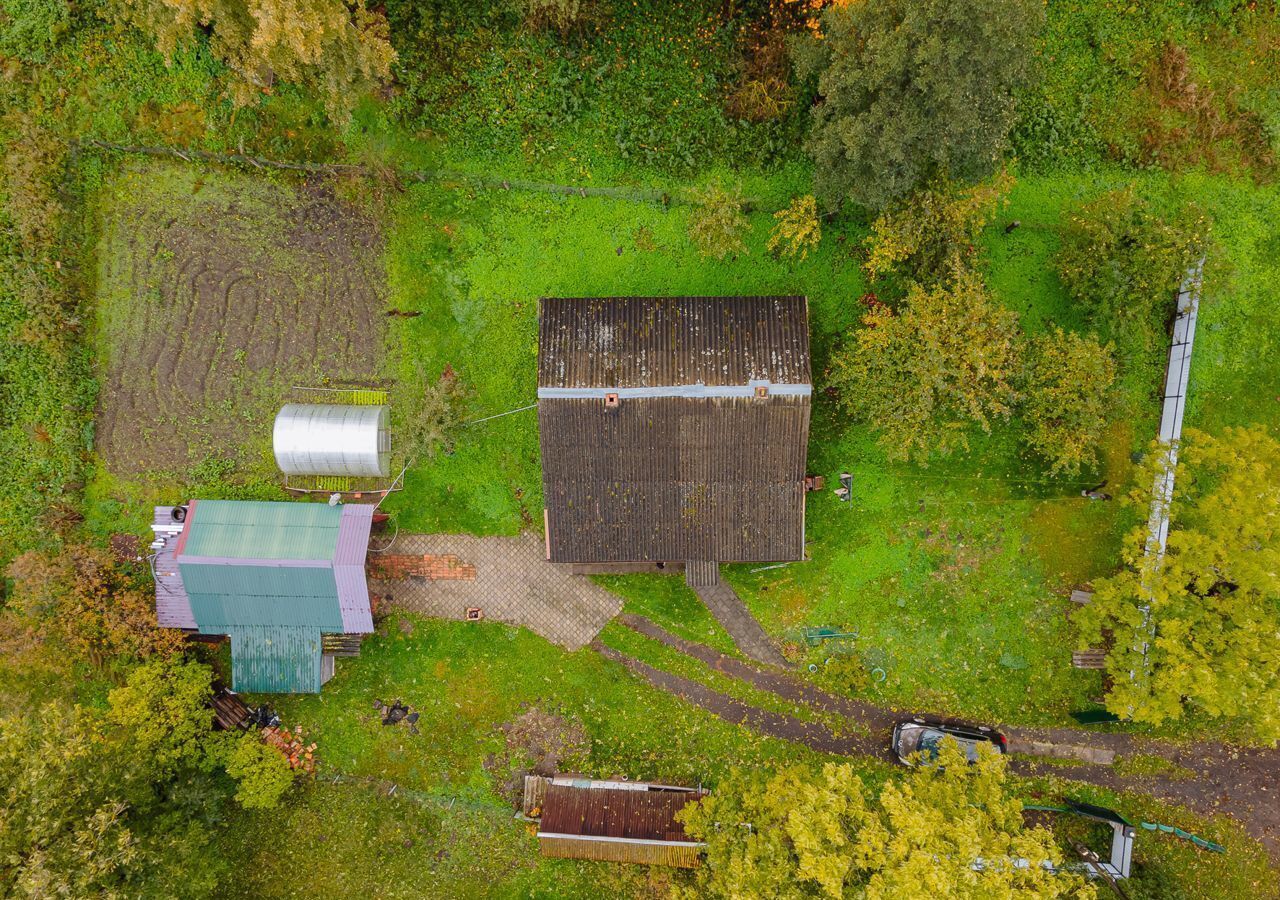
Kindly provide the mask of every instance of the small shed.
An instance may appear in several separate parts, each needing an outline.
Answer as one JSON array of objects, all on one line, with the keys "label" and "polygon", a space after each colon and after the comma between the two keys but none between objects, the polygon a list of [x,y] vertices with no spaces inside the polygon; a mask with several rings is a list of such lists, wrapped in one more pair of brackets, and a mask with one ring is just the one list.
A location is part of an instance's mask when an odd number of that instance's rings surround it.
[{"label": "small shed", "polygon": [[543,856],[684,867],[700,866],[703,844],[689,837],[674,816],[685,806],[707,795],[702,789],[637,782],[587,779],[558,775],[550,779],[527,775],[525,790],[526,814],[539,819],[538,842]]},{"label": "small shed", "polygon": [[160,625],[208,635],[227,635],[232,642],[232,689],[238,692],[316,693],[334,672],[334,656],[324,651],[325,634],[361,635],[374,630],[364,567],[374,507],[355,504],[335,506],[311,503],[195,500],[182,507],[155,508],[157,617]]},{"label": "small shed", "polygon": [[286,476],[339,476],[384,477],[389,476],[390,440],[388,408],[384,405],[306,404],[290,403],[283,406],[276,417],[273,429],[273,448],[277,465]]}]

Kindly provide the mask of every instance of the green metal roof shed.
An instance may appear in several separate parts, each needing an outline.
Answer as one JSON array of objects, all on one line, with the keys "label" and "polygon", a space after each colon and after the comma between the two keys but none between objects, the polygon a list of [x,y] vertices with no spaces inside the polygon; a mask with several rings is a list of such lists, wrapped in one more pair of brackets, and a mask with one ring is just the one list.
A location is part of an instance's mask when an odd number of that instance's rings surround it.
[{"label": "green metal roof shed", "polygon": [[227,626],[232,646],[234,690],[255,693],[314,693],[320,691],[322,684],[321,630],[315,627],[297,626]]},{"label": "green metal roof shed", "polygon": [[332,659],[324,659],[321,635],[370,633],[372,625],[364,567],[373,507],[353,504],[333,506],[313,503],[203,500],[189,503],[172,551],[159,552],[156,560],[179,571],[157,573],[157,608],[162,625],[191,628],[205,634],[225,634],[231,638],[234,691],[290,693],[317,692],[332,670]]}]

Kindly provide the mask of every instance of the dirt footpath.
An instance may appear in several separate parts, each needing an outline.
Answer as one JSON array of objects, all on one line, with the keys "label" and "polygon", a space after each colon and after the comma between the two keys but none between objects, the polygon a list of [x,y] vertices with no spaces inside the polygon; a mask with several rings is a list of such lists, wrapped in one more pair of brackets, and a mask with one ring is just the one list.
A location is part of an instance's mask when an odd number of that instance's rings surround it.
[{"label": "dirt footpath", "polygon": [[[1111,766],[1088,764],[1062,768],[1015,756],[1010,767],[1016,774],[1049,775],[1118,790],[1138,791],[1187,807],[1203,815],[1225,814],[1234,818],[1266,846],[1273,859],[1280,860],[1280,750],[1232,747],[1209,742],[1177,743],[1144,739],[1121,733],[1103,733],[1074,729],[1033,729],[1001,725],[1013,753],[1021,753],[1033,742],[1110,751],[1116,755],[1145,754],[1161,756],[1194,773],[1194,778],[1177,778],[1158,775],[1121,777]],[[732,722],[744,724],[771,736],[803,743],[822,752],[844,753],[855,752],[890,761],[889,740],[893,725],[910,715],[826,692],[787,673],[762,668],[725,655],[708,646],[680,638],[644,617],[623,613],[617,621],[716,670],[791,701],[857,721],[871,729],[870,738],[836,740],[828,733],[815,733],[811,723],[753,708],[695,682],[663,672],[597,643],[595,648],[657,686]]]},{"label": "dirt footpath", "polygon": [[385,278],[381,266],[381,239],[376,224],[317,185],[288,185],[195,169],[127,169],[111,187],[99,248],[99,358],[105,360],[95,446],[114,474],[131,475],[149,471],[183,472],[208,457],[230,459],[238,465],[270,470],[270,434],[274,413],[293,385],[316,385],[328,378],[340,383],[367,383],[378,376],[383,355]]}]

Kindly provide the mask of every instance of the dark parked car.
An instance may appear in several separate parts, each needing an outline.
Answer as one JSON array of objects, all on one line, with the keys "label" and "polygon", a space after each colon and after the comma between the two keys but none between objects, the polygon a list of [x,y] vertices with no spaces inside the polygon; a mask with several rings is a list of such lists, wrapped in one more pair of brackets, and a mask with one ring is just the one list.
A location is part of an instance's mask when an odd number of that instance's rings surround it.
[{"label": "dark parked car", "polygon": [[902,763],[913,766],[922,760],[926,762],[937,758],[943,738],[949,736],[956,740],[970,763],[977,762],[979,744],[990,743],[999,753],[1007,753],[1007,737],[987,727],[945,723],[916,718],[910,721],[899,723],[893,731],[891,747]]}]

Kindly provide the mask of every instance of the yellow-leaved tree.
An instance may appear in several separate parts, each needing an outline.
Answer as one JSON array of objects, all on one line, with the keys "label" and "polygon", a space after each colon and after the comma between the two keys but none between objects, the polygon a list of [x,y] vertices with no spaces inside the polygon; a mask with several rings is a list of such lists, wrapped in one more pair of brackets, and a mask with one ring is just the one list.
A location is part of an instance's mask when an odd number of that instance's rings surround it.
[{"label": "yellow-leaved tree", "polygon": [[1000,305],[975,271],[960,271],[949,282],[927,288],[915,283],[898,311],[879,304],[866,314],[852,340],[833,354],[829,381],[840,391],[842,404],[856,417],[869,423],[879,434],[879,441],[890,458],[923,460],[933,453],[944,455],[967,446],[967,432],[974,423],[988,431],[993,418],[1009,418],[1018,395],[1015,385],[1022,344],[1016,314]]},{"label": "yellow-leaved tree", "polygon": [[336,122],[346,122],[359,95],[389,76],[394,54],[384,13],[368,9],[365,0],[109,0],[114,18],[132,25],[154,38],[158,49],[168,58],[184,43],[195,40],[201,30],[208,32],[210,49],[234,74],[231,87],[232,100],[239,106],[248,105],[270,90],[277,79],[309,88],[322,96],[328,116]]},{"label": "yellow-leaved tree", "polygon": [[[1148,527],[1145,521],[1127,536],[1125,547],[1126,570],[1097,583],[1092,602],[1075,615],[1083,643],[1095,644],[1107,629],[1116,637],[1106,663],[1114,682],[1106,707],[1116,714],[1155,724],[1178,719],[1192,709],[1214,717],[1234,718],[1246,724],[1258,738],[1270,742],[1280,741],[1280,443],[1261,424],[1248,428],[1228,428],[1216,436],[1188,428],[1179,450],[1166,551],[1163,555],[1148,551]],[[1150,508],[1157,476],[1167,473],[1167,448],[1157,445],[1137,474],[1138,482],[1129,499],[1143,510]]]},{"label": "yellow-leaved tree", "polygon": [[946,739],[935,764],[921,766],[899,781],[889,781],[877,795],[868,791],[849,765],[828,763],[819,770],[798,766],[767,773],[735,771],[706,798],[679,813],[687,834],[706,844],[706,865],[694,874],[694,884],[677,889],[677,896],[768,900],[798,898],[889,898],[923,896],[970,898],[1013,896],[1037,900],[1096,897],[1094,890],[1080,875],[1043,868],[1042,863],[1061,864],[1061,857],[1047,829],[1023,827],[1021,801],[1007,793],[1004,756],[984,752],[972,766],[953,740]]}]

